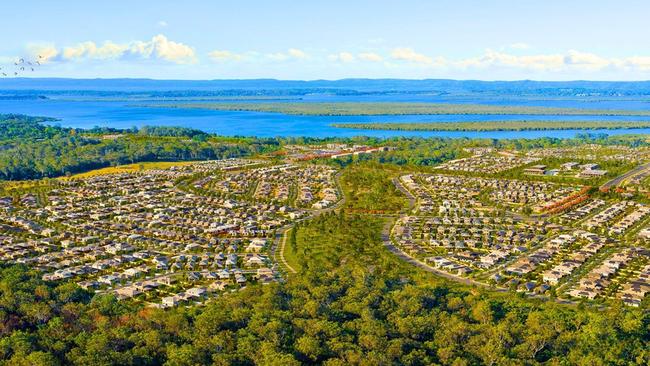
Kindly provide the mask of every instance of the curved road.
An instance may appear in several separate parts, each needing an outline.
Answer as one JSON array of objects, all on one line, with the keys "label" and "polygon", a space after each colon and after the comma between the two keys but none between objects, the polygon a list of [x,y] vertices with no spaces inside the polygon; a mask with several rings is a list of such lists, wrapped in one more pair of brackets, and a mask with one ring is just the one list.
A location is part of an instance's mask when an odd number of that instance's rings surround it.
[{"label": "curved road", "polygon": [[[435,268],[415,258],[404,252],[399,248],[394,245],[390,237],[393,226],[396,218],[392,218],[386,222],[381,235],[383,244],[388,250],[399,258],[425,271],[429,272],[446,279],[467,285],[485,288],[493,291],[505,293],[511,291],[507,288],[492,286],[486,283],[455,275]],[[394,178],[393,182],[399,190],[405,194],[409,199],[409,209],[413,209],[416,203],[415,197],[399,182],[398,178]],[[527,297],[544,300],[552,300],[549,296],[531,293],[525,293]],[[560,298],[556,298],[554,301],[561,304],[565,304],[576,305],[578,302]],[[407,216],[403,214],[399,217]]]},{"label": "curved road", "polygon": [[393,244],[390,238],[390,234],[394,221],[395,220],[388,220],[382,231],[382,240],[385,247],[391,252],[401,259],[409,263],[426,271],[448,279],[454,281],[468,285],[474,285],[494,289],[501,292],[505,292],[509,290],[502,288],[495,288],[485,283],[454,275],[444,271],[439,270],[407,254]]},{"label": "curved road", "polygon": [[622,183],[626,180],[646,170],[650,169],[650,163],[646,163],[635,168],[601,185],[600,189],[603,190],[609,189],[613,187],[616,187]]}]

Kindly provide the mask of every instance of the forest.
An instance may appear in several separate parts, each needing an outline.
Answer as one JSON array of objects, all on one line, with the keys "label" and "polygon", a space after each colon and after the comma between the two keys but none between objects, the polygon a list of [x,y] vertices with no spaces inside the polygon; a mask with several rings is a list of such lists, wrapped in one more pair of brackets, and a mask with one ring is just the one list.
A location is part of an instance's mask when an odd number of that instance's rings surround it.
[{"label": "forest", "polygon": [[236,157],[270,151],[278,147],[278,142],[270,139],[240,138],[225,138],[209,135],[201,131],[180,127],[164,127],[146,126],[139,129],[120,130],[100,128],[85,130],[79,130],[44,124],[52,119],[14,115],[0,116],[0,179],[9,180],[34,179],[67,175],[99,168],[146,161],[173,161],[214,159]]}]

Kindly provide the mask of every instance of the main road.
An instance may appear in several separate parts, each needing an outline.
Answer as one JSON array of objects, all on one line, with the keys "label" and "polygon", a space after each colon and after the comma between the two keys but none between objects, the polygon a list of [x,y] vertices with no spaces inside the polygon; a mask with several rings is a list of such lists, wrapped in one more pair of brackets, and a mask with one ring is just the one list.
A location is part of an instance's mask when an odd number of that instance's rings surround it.
[{"label": "main road", "polygon": [[604,190],[616,187],[622,183],[626,180],[632,177],[645,171],[650,169],[650,163],[646,163],[639,166],[603,184],[599,189]]}]

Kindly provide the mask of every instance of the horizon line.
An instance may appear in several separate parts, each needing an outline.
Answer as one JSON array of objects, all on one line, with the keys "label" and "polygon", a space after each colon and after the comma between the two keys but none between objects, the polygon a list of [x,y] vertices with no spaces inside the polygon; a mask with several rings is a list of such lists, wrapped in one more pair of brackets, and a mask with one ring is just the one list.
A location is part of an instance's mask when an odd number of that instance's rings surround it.
[{"label": "horizon line", "polygon": [[582,82],[605,83],[649,83],[650,79],[636,80],[619,80],[585,79],[559,80],[521,79],[464,79],[442,78],[373,78],[355,77],[335,79],[289,79],[267,78],[246,78],[202,79],[168,79],[141,77],[108,77],[86,78],[64,77],[16,77],[14,78],[4,78],[0,79],[0,83],[6,81],[25,81],[54,80],[105,81],[116,80],[169,81],[192,82],[243,81],[266,81],[289,82],[330,82],[353,81],[409,81],[414,82],[437,81],[468,82],[503,83],[529,82],[546,83],[577,83]]}]

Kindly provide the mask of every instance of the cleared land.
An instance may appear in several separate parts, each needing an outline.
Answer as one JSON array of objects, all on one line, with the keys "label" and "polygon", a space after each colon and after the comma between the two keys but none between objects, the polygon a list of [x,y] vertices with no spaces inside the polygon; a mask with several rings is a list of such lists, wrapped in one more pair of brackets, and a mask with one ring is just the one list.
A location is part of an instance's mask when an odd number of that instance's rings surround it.
[{"label": "cleared land", "polygon": [[71,176],[70,178],[80,179],[103,175],[123,173],[131,173],[142,170],[161,169],[168,169],[173,166],[187,166],[196,163],[192,161],[172,162],[159,161],[161,162],[146,162],[102,168],[89,171]]},{"label": "cleared land", "polygon": [[628,115],[646,116],[650,115],[650,111],[641,111],[598,109],[559,108],[541,107],[481,105],[474,104],[422,103],[388,102],[377,102],[363,103],[351,102],[317,103],[310,102],[292,103],[279,102],[271,103],[251,103],[211,103],[161,104],[146,105],[147,107],[166,108],[199,109],[230,111],[247,111],[281,113],[293,115],[319,115],[334,116],[357,115],[469,115],[505,115],[509,114],[524,115],[600,115],[621,116]]},{"label": "cleared land", "polygon": [[373,130],[427,131],[514,131],[537,130],[606,129],[641,129],[650,127],[650,121],[472,121],[470,122],[433,122],[411,123],[392,123],[388,122],[374,123],[341,123],[331,125],[338,128],[347,128]]}]

